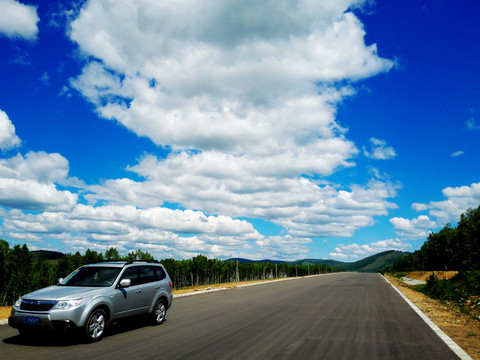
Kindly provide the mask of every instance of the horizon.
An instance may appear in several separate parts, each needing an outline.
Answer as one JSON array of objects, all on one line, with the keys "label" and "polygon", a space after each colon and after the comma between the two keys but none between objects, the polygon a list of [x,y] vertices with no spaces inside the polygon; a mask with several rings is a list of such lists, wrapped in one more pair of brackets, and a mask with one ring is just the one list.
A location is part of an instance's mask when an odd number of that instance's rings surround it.
[{"label": "horizon", "polygon": [[480,59],[479,2],[431,1],[374,2],[367,0],[281,2],[266,0],[260,4],[235,0],[218,3],[185,1],[180,4],[148,0],[82,0],[74,1],[4,0],[0,2],[0,77],[0,237],[13,245],[26,243],[30,249],[83,252],[88,248],[102,253],[114,246],[121,254],[139,249],[159,258],[186,259],[200,254],[219,259],[238,257],[253,259],[274,258],[285,260],[312,258],[353,262],[389,249],[407,252],[418,250],[430,234],[449,224],[455,225],[466,210],[480,206],[480,134],[479,103]]},{"label": "horizon", "polygon": [[[378,253],[372,254],[362,258],[352,261],[344,261],[327,258],[304,258],[287,261],[285,260],[279,260],[266,258],[262,259],[255,259],[236,257],[224,259],[220,259],[212,258],[221,261],[244,260],[254,262],[292,262],[313,260],[316,261],[333,261],[341,263],[353,263],[357,262],[362,261],[368,258],[386,253],[396,252],[400,252],[406,254],[411,254],[411,252],[406,252],[390,249],[392,250],[386,250]],[[34,250],[29,250],[30,253],[35,252],[49,252],[56,253],[64,255],[70,254],[71,256],[75,254],[71,252],[65,252],[65,253],[57,251],[47,250],[42,249]],[[171,259],[169,258],[162,259],[154,259],[160,261],[166,259]],[[119,254],[122,256],[125,256],[129,254]],[[85,255],[85,253],[80,253],[81,255]],[[100,253],[104,256],[103,252]],[[201,254],[197,254],[199,255],[206,256]]]}]

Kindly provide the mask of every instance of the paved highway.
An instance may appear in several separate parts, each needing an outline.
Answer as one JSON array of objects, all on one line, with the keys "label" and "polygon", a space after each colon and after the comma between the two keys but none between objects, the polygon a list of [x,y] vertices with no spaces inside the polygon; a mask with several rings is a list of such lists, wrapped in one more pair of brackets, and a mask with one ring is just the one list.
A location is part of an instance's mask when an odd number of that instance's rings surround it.
[{"label": "paved highway", "polygon": [[145,324],[141,318],[113,325],[102,341],[94,344],[83,344],[73,339],[60,339],[54,336],[39,337],[28,342],[20,338],[15,330],[7,326],[0,326],[0,359],[136,359],[337,359],[409,359],[459,359],[379,274],[343,273],[278,282],[175,299],[164,324],[156,327]]}]

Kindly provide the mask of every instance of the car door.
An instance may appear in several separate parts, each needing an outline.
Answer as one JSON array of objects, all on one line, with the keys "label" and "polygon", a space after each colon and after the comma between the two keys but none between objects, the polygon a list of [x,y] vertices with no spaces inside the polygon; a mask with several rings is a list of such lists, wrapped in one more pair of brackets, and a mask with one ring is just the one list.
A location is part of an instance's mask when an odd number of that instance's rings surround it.
[{"label": "car door", "polygon": [[144,303],[142,293],[140,277],[139,266],[134,266],[126,269],[121,276],[119,282],[124,279],[131,279],[131,286],[123,288],[119,287],[115,290],[113,305],[114,305],[114,309],[115,317],[121,317],[139,314],[143,311]]},{"label": "car door", "polygon": [[150,265],[150,266],[139,266],[140,276],[140,280],[141,284],[140,288],[141,292],[140,294],[142,298],[141,303],[145,311],[148,311],[153,302],[157,292],[159,288],[158,279],[155,269],[155,267]]}]

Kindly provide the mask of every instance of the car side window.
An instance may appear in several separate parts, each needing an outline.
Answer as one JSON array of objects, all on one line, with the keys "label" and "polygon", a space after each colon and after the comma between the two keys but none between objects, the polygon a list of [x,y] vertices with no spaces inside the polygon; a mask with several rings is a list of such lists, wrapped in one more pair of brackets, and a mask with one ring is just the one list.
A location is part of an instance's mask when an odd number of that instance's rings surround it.
[{"label": "car side window", "polygon": [[136,285],[140,284],[140,280],[139,276],[138,267],[131,267],[127,269],[126,269],[123,274],[121,279],[130,279],[131,281],[131,285]]},{"label": "car side window", "polygon": [[156,280],[154,270],[152,266],[141,266],[140,269],[140,276],[142,285],[144,283],[154,282]]},{"label": "car side window", "polygon": [[156,278],[159,280],[164,280],[166,278],[166,274],[163,268],[159,266],[157,266],[155,267],[156,273]]}]

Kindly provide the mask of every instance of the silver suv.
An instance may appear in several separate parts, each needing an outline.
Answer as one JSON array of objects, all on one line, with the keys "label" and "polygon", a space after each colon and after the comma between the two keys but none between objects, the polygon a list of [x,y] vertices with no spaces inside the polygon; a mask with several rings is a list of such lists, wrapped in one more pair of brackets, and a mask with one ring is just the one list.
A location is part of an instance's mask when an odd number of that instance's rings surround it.
[{"label": "silver suv", "polygon": [[18,299],[13,307],[9,321],[9,325],[19,330],[20,335],[28,335],[37,330],[66,330],[78,328],[82,330],[88,341],[99,341],[104,334],[106,325],[117,319],[129,316],[147,314],[154,324],[161,324],[165,319],[167,309],[171,306],[173,298],[172,291],[172,283],[167,272],[163,266],[156,261],[131,261],[127,262],[108,262],[86,265],[79,268],[73,272],[64,279],[60,279],[57,285],[37,290]]}]

